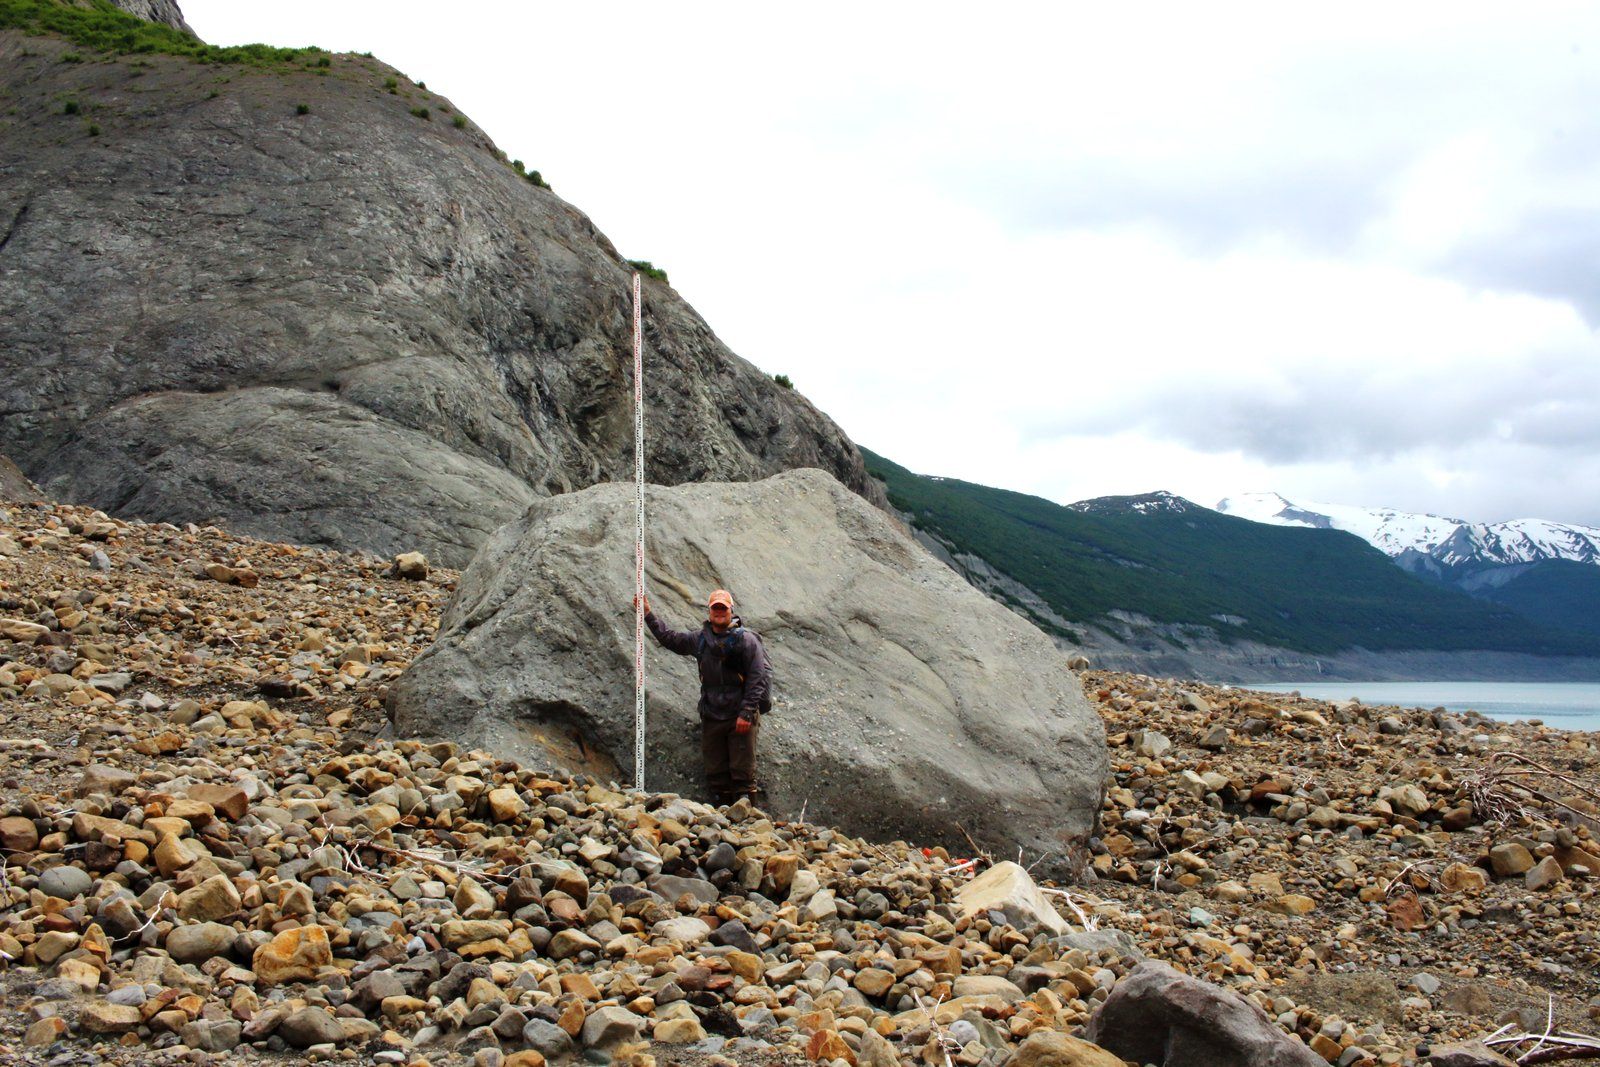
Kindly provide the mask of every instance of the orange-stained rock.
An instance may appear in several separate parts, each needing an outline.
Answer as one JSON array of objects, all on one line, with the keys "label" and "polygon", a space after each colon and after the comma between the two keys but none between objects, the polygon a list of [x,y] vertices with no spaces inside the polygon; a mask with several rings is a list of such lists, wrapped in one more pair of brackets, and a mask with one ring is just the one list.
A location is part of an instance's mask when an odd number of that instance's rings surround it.
[{"label": "orange-stained rock", "polygon": [[570,1036],[576,1038],[582,1031],[587,1015],[583,1001],[574,999],[566,1008],[557,1022],[558,1026]]},{"label": "orange-stained rock", "polygon": [[193,800],[209,804],[217,813],[230,820],[236,820],[243,817],[249,809],[249,799],[243,788],[235,785],[215,783],[199,783],[188,788],[187,797]]},{"label": "orange-stained rock", "polygon": [[580,972],[576,972],[568,974],[561,975],[559,980],[563,992],[574,994],[586,1001],[598,1001],[600,997],[599,991],[587,974]]},{"label": "orange-stained rock", "polygon": [[835,1060],[842,1059],[851,1064],[856,1064],[855,1054],[836,1031],[829,1029],[823,1029],[815,1032],[808,1041],[806,1051],[807,1058],[814,1062],[831,1062]]},{"label": "orange-stained rock", "polygon": [[172,834],[164,834],[154,849],[154,857],[158,868],[164,876],[169,877],[195,863],[195,857],[188,852],[181,843],[178,837]]},{"label": "orange-stained rock", "polygon": [[8,816],[0,819],[0,848],[6,849],[7,854],[32,851],[39,843],[39,834],[35,825],[31,819],[21,816]]},{"label": "orange-stained rock", "polygon": [[1391,900],[1386,909],[1393,927],[1402,931],[1411,931],[1423,925],[1426,920],[1420,901],[1414,893],[1406,893]]},{"label": "orange-stained rock", "polygon": [[209,803],[190,797],[181,797],[173,800],[167,807],[165,815],[170,818],[181,819],[196,826],[209,822],[215,816],[215,810]]},{"label": "orange-stained rock", "polygon": [[326,930],[319,926],[296,927],[284,931],[256,950],[252,959],[252,968],[262,983],[274,984],[314,978],[319,967],[332,965],[332,951]]},{"label": "orange-stained rock", "polygon": [[1489,876],[1483,869],[1457,862],[1446,867],[1440,876],[1440,882],[1448,892],[1480,893],[1486,890],[1489,882]]},{"label": "orange-stained rock", "polygon": [[1058,1032],[1041,1031],[1032,1035],[1018,1048],[1013,1061],[1014,1067],[1121,1067],[1124,1060],[1100,1047]]}]

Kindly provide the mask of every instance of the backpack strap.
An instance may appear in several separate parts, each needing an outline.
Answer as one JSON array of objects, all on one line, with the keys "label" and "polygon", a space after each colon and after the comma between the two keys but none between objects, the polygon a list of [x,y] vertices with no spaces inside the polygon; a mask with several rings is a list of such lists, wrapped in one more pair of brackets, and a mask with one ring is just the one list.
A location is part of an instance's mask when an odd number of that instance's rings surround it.
[{"label": "backpack strap", "polygon": [[[747,629],[741,625],[730,629],[721,642],[721,657],[723,661],[740,644]],[[703,627],[697,636],[697,657],[703,655],[706,650],[708,639],[706,631]],[[763,700],[760,710],[765,713],[771,711],[772,707],[770,694]],[[746,672],[736,672],[740,686],[746,681]],[[756,634],[756,640],[760,642],[760,636]]]},{"label": "backpack strap", "polygon": [[[743,626],[732,627],[720,641],[720,657],[724,662],[728,657],[739,645],[746,630]],[[704,627],[697,635],[697,658],[704,655],[709,639]],[[745,680],[745,672],[736,672],[741,686]]]},{"label": "backpack strap", "polygon": [[[745,627],[739,626],[731,628],[727,634],[719,642],[721,646],[721,657],[725,659],[734,649],[746,631]],[[708,639],[705,629],[703,628],[697,635],[697,655],[703,655],[707,646]]]}]

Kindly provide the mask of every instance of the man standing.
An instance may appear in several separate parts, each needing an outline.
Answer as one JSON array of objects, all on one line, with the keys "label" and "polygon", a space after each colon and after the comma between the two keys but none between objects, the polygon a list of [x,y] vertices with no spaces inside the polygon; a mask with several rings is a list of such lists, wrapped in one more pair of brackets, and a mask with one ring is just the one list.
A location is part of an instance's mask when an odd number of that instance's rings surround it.
[{"label": "man standing", "polygon": [[759,635],[743,628],[741,620],[733,612],[733,598],[727,590],[717,589],[708,597],[708,619],[699,631],[673,631],[653,615],[648,598],[644,599],[645,621],[656,641],[669,652],[697,658],[701,687],[698,709],[702,726],[701,743],[704,771],[714,803],[725,805],[747,796],[754,802],[756,793],[755,754],[761,712],[770,708],[770,667]]}]

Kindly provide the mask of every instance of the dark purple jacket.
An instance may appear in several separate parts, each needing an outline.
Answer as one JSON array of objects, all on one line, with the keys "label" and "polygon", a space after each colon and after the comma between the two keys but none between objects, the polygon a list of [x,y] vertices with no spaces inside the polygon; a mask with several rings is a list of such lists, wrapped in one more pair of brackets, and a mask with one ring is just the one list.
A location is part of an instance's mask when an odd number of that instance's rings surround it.
[{"label": "dark purple jacket", "polygon": [[734,615],[729,632],[717,635],[707,620],[699,631],[674,631],[650,613],[645,614],[646,624],[659,644],[668,651],[697,659],[701,684],[698,712],[703,719],[728,720],[747,712],[754,717],[770,692],[770,666],[760,638],[752,631],[743,629],[741,620]]}]

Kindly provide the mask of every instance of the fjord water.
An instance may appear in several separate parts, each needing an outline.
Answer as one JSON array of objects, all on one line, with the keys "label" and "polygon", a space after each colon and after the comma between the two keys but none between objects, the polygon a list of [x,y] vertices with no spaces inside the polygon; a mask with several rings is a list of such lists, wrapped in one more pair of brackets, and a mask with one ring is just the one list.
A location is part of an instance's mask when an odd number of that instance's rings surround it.
[{"label": "fjord water", "polygon": [[1275,692],[1297,691],[1305,696],[1332,701],[1354,698],[1367,705],[1397,705],[1403,707],[1443,708],[1456,712],[1472,710],[1503,721],[1540,719],[1548,726],[1564,729],[1600,731],[1600,683],[1432,682],[1322,682],[1246,684],[1240,687]]}]

